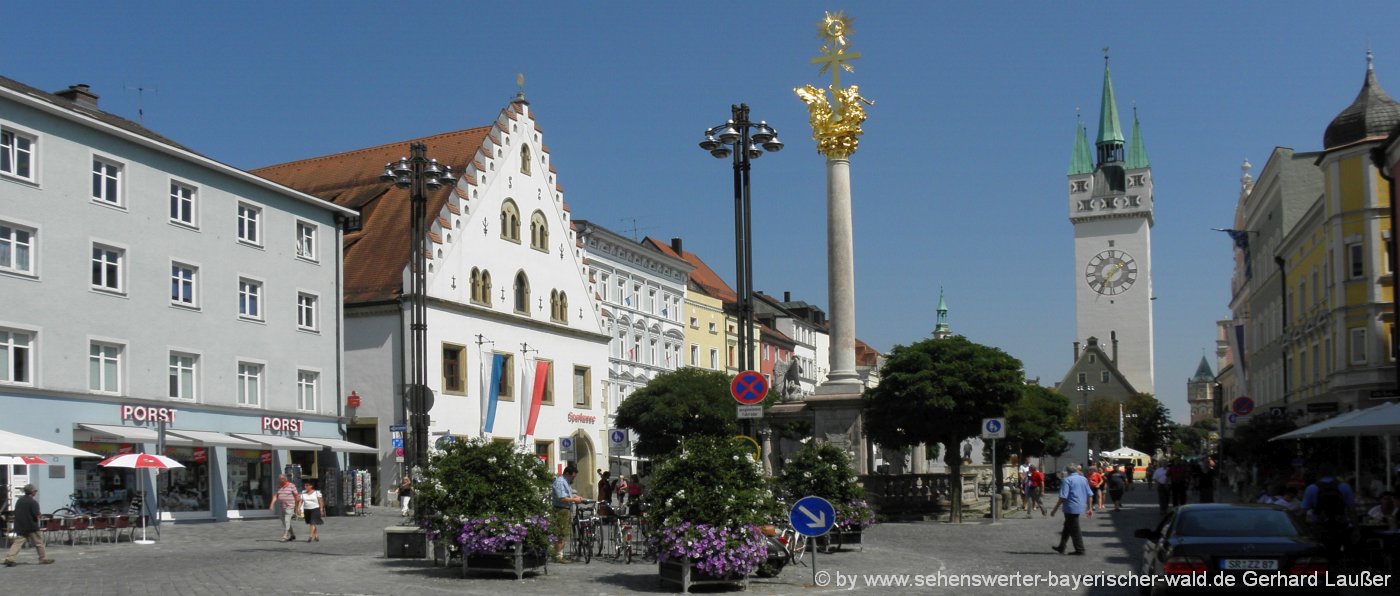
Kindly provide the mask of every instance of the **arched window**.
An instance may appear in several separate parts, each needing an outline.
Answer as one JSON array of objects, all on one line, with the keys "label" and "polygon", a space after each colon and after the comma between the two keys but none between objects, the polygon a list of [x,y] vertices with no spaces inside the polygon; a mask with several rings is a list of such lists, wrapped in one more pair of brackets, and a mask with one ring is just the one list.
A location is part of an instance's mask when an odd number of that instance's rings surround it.
[{"label": "arched window", "polygon": [[519,243],[520,239],[520,218],[519,211],[515,203],[508,198],[503,204],[500,215],[501,234],[501,238],[507,240]]},{"label": "arched window", "polygon": [[544,252],[548,252],[548,247],[549,235],[547,222],[543,213],[537,210],[532,215],[530,227],[531,237],[531,247]]},{"label": "arched window", "polygon": [[531,175],[531,153],[528,145],[522,145],[521,150],[521,165],[520,170],[522,174]]},{"label": "arched window", "polygon": [[530,296],[530,291],[528,279],[522,270],[515,275],[514,294],[514,309],[516,313],[529,315],[529,311],[528,304]]},{"label": "arched window", "polygon": [[559,314],[558,321],[562,323],[567,323],[569,319],[568,316],[568,303],[567,296],[562,290],[559,294]]},{"label": "arched window", "polygon": [[480,270],[476,268],[472,268],[470,272],[470,301],[474,303],[483,303],[482,294],[482,278]]},{"label": "arched window", "polygon": [[481,302],[488,306],[492,306],[492,283],[489,271],[482,271],[482,287]]}]

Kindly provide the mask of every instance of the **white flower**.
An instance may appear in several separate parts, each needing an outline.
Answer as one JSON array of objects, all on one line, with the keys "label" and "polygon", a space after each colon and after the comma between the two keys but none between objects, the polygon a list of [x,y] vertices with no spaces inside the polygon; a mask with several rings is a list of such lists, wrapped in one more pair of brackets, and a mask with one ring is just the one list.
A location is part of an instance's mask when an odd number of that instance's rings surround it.
[{"label": "white flower", "polygon": [[803,472],[804,478],[811,478],[812,476],[813,475],[809,472]]}]

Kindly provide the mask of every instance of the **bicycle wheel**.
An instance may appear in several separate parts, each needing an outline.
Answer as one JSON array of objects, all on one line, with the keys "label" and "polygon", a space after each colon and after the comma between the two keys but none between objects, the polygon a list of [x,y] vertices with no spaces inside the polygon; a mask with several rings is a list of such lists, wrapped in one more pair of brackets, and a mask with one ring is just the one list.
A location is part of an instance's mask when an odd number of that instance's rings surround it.
[{"label": "bicycle wheel", "polygon": [[595,530],[591,524],[585,529],[583,549],[584,559],[585,564],[590,563],[593,555],[593,551],[596,538],[595,534]]},{"label": "bicycle wheel", "polygon": [[810,539],[807,537],[794,532],[790,540],[791,549],[793,561],[799,564],[806,565],[805,558],[807,550],[810,546]]},{"label": "bicycle wheel", "polygon": [[63,507],[57,509],[51,513],[51,516],[56,517],[74,517],[80,514],[77,511],[70,507]]}]

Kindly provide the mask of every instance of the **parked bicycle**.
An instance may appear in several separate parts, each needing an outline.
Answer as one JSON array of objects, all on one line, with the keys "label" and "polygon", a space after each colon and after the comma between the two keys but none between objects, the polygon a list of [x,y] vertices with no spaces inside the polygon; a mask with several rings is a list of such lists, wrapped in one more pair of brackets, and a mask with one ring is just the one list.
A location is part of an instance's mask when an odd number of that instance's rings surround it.
[{"label": "parked bicycle", "polygon": [[574,539],[574,557],[586,563],[591,561],[598,538],[597,533],[597,527],[600,521],[596,514],[597,506],[597,501],[584,499],[576,505],[572,523],[572,527]]}]

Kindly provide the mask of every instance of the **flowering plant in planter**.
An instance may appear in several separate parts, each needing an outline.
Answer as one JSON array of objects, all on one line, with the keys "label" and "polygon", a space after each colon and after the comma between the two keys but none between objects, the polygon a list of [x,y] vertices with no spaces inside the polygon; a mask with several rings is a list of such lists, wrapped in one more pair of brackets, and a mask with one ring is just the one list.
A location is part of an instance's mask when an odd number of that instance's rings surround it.
[{"label": "flowering plant in planter", "polygon": [[746,447],[729,437],[699,437],[686,440],[678,449],[659,459],[648,484],[649,506],[645,514],[649,526],[655,529],[648,538],[656,549],[661,561],[688,559],[701,572],[717,578],[742,577],[752,572],[766,557],[766,545],[758,526],[770,522],[778,513],[772,492],[768,489],[759,464],[753,460],[751,447]]},{"label": "flowering plant in planter", "polygon": [[547,552],[550,540],[548,497],[551,478],[543,463],[532,454],[518,451],[513,443],[473,439],[443,444],[438,452],[431,455],[422,480],[414,485],[416,498],[421,500],[423,508],[434,513],[422,521],[432,539],[447,537],[460,545],[465,555],[511,550],[518,541],[530,552]]},{"label": "flowering plant in planter", "polygon": [[818,445],[810,441],[799,450],[793,459],[786,461],[781,475],[775,481],[784,499],[794,502],[806,496],[814,495],[826,499],[836,510],[836,527],[856,529],[875,523],[874,509],[863,499],[863,489],[858,485],[847,452],[832,445]]}]

